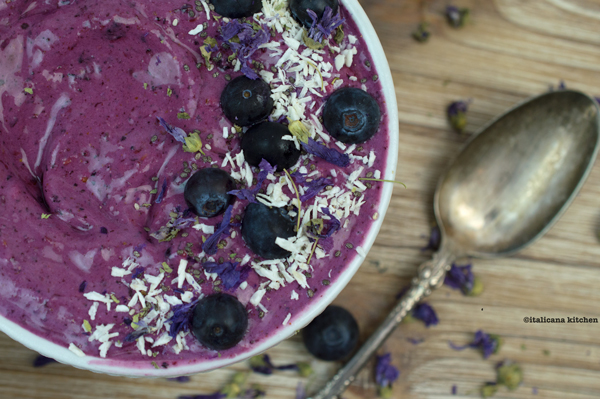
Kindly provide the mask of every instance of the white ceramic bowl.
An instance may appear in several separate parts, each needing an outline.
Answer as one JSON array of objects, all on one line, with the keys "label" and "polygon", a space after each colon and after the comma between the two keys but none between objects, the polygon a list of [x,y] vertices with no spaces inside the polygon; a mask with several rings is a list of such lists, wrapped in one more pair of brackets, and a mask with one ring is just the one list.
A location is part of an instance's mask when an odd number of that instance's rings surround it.
[{"label": "white ceramic bowl", "polygon": [[[357,255],[335,282],[321,297],[315,299],[299,316],[249,351],[242,353],[234,358],[216,359],[194,363],[183,362],[179,365],[163,369],[136,368],[135,362],[107,359],[91,356],[79,357],[65,347],[53,343],[25,329],[0,315],[0,329],[13,339],[41,354],[77,368],[113,375],[133,377],[172,377],[199,373],[230,365],[261,353],[289,337],[312,321],[317,316],[334,300],[358,270],[364,259]],[[356,23],[369,49],[375,67],[382,85],[390,137],[386,166],[382,179],[395,180],[398,148],[398,119],[396,98],[391,73],[382,47],[373,27],[357,0],[341,0],[349,14]],[[392,194],[393,184],[384,184],[378,210],[379,218],[374,222],[365,237],[365,241],[362,246],[366,253],[371,248],[383,221]],[[148,361],[144,359],[143,364],[147,367]]]}]

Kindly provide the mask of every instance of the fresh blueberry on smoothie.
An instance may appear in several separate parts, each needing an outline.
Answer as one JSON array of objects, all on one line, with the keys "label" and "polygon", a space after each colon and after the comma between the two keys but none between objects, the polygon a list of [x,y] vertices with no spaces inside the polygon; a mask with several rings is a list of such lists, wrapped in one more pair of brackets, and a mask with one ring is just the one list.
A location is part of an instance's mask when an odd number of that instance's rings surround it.
[{"label": "fresh blueberry on smoothie", "polygon": [[214,7],[214,11],[224,17],[233,18],[240,18],[249,17],[261,10],[262,4],[262,0],[209,0]]},{"label": "fresh blueberry on smoothie", "polygon": [[261,79],[252,80],[243,75],[232,80],[225,88],[221,94],[220,103],[226,117],[234,124],[241,126],[249,126],[265,119],[271,113],[274,103],[271,97],[271,91],[269,85]]},{"label": "fresh blueberry on smoothie", "polygon": [[282,208],[270,207],[261,203],[251,203],[246,207],[242,224],[242,236],[247,246],[256,254],[266,259],[278,259],[288,257],[291,253],[275,243],[277,238],[288,238],[295,235],[296,221],[287,214],[286,210]]},{"label": "fresh blueberry on smoothie", "polygon": [[216,350],[223,350],[231,348],[238,344],[245,335],[248,325],[248,317],[245,307],[241,304],[237,298],[228,294],[218,293],[203,298],[197,304],[194,310],[192,320],[192,331],[194,335],[202,344],[211,349]]},{"label": "fresh blueberry on smoothie", "polygon": [[235,188],[235,182],[228,173],[221,169],[215,168],[205,168],[195,172],[185,185],[184,194],[184,198],[194,213],[203,218],[210,218],[224,213],[228,206],[234,203],[235,197],[227,193]]},{"label": "fresh blueberry on smoothie", "polygon": [[329,134],[337,140],[347,144],[356,144],[365,142],[375,135],[378,130],[380,121],[381,114],[379,106],[373,97],[365,91],[354,88],[342,88],[333,93],[326,102],[323,112],[323,124]]},{"label": "fresh blueberry on smoothie", "polygon": [[258,166],[264,158],[269,164],[277,166],[277,171],[290,168],[296,164],[300,156],[300,151],[296,146],[293,140],[287,140],[286,137],[291,139],[292,137],[288,127],[282,124],[274,122],[263,122],[249,128],[243,136],[241,142],[241,147],[244,152],[245,158],[248,163],[253,166]]}]

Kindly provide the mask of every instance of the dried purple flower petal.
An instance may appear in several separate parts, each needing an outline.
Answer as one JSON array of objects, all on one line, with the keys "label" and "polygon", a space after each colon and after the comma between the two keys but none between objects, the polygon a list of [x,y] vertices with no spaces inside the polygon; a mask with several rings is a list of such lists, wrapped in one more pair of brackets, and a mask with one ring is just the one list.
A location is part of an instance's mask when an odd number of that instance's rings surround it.
[{"label": "dried purple flower petal", "polygon": [[196,395],[192,396],[188,395],[184,395],[178,396],[178,399],[224,399],[228,396],[226,394],[219,392],[214,392],[216,393],[205,395]]},{"label": "dried purple flower petal", "polygon": [[463,350],[469,347],[472,348],[480,348],[483,353],[484,359],[487,359],[489,356],[498,351],[500,344],[500,339],[497,335],[485,334],[482,330],[478,330],[475,334],[473,341],[466,345],[462,346],[458,346],[450,341],[448,341],[450,347],[455,350]]},{"label": "dried purple flower petal", "polygon": [[317,156],[323,159],[328,162],[340,167],[347,167],[350,163],[350,157],[346,154],[338,151],[332,148],[329,148],[319,143],[313,139],[309,138],[307,143],[301,142],[303,149],[310,154]]},{"label": "dried purple flower petal", "polygon": [[457,395],[457,386],[455,385],[453,385],[451,389],[451,394],[453,395]]},{"label": "dried purple flower petal", "polygon": [[180,142],[185,144],[185,138],[187,135],[183,129],[176,127],[175,127],[168,125],[164,119],[160,117],[157,117],[161,125],[170,134],[171,134],[176,141]]},{"label": "dried purple flower petal", "polygon": [[444,280],[444,284],[454,289],[459,289],[466,295],[472,291],[474,282],[474,276],[471,270],[473,265],[467,264],[463,266],[457,266],[454,262],[450,269],[447,273]]},{"label": "dried purple flower petal", "polygon": [[429,250],[438,251],[441,243],[441,232],[439,226],[435,225],[437,226],[432,227],[429,239],[427,246],[421,249],[423,251]]},{"label": "dried purple flower petal", "polygon": [[260,397],[264,397],[266,394],[266,392],[262,390],[255,387],[246,390],[242,395],[237,398],[242,399],[256,399]]},{"label": "dried purple flower petal", "polygon": [[140,267],[142,266],[135,268],[133,273],[132,276],[132,280],[138,278],[144,271],[145,270],[144,267]]},{"label": "dried purple flower petal", "polygon": [[463,27],[468,19],[470,12],[468,8],[459,8],[455,6],[449,5],[451,6],[447,6],[445,14],[448,22],[452,27],[457,28]]},{"label": "dried purple flower petal", "polygon": [[100,233],[103,234],[108,234],[108,229],[105,227],[101,227],[100,229]]},{"label": "dried purple flower petal", "polygon": [[124,341],[127,342],[133,342],[144,335],[148,332],[148,328],[146,327],[142,327],[132,332],[125,336]]},{"label": "dried purple flower petal", "polygon": [[439,322],[437,315],[433,308],[427,303],[423,302],[416,305],[411,313],[413,317],[420,320],[424,322],[426,327],[433,325],[437,325]]},{"label": "dried purple flower petal", "polygon": [[257,180],[257,184],[251,189],[247,189],[233,190],[228,192],[228,194],[233,195],[240,199],[248,201],[252,203],[256,203],[256,196],[261,188],[264,181],[270,173],[275,173],[277,166],[272,166],[264,159],[262,159],[259,165],[260,170],[258,174]]},{"label": "dried purple flower petal", "polygon": [[[241,72],[251,79],[258,79],[259,77],[254,70],[250,68],[251,58],[255,51],[258,50],[259,46],[268,42],[270,38],[269,33],[261,25],[256,31],[250,23],[240,23],[238,20],[234,19],[221,27],[221,34],[224,40],[228,42],[231,48],[237,56],[238,61],[241,63]],[[238,41],[231,41],[237,36]]]},{"label": "dried purple flower petal", "polygon": [[190,381],[192,379],[188,376],[178,376],[180,377],[171,378],[167,378],[168,381],[172,381],[180,383],[186,383]]},{"label": "dried purple flower petal", "polygon": [[189,327],[190,320],[194,309],[199,299],[196,299],[189,303],[185,303],[180,305],[176,305],[172,307],[173,315],[166,321],[171,323],[169,334],[173,339],[178,335],[180,331],[188,331]]},{"label": "dried purple flower petal", "polygon": [[400,374],[399,370],[395,366],[391,365],[391,353],[387,353],[376,357],[375,375],[375,379],[378,386],[383,388],[391,386],[398,378]]},{"label": "dried purple flower petal", "polygon": [[320,22],[317,15],[313,10],[307,9],[307,12],[312,20],[312,24],[309,30],[308,36],[316,42],[321,42],[332,34],[346,19],[341,18],[339,10],[334,17],[333,11],[330,7],[326,6]]},{"label": "dried purple flower petal", "polygon": [[269,355],[265,354],[261,355],[255,356],[250,359],[250,366],[253,371],[257,373],[267,375],[271,375],[274,370],[294,370],[298,371],[299,369],[298,364],[291,364],[279,366],[275,366],[271,361]]},{"label": "dried purple flower petal", "polygon": [[223,285],[227,290],[232,289],[237,289],[242,282],[246,280],[249,274],[249,267],[244,267],[237,271],[238,262],[225,262],[221,264],[213,262],[207,262],[202,264],[206,271],[210,273],[216,273],[221,278]]},{"label": "dried purple flower petal", "polygon": [[231,215],[233,207],[233,205],[229,205],[227,209],[224,214],[222,222],[218,226],[213,234],[203,243],[202,248],[205,253],[209,255],[212,255],[216,253],[218,249],[217,245],[219,241],[222,234],[228,234],[229,232]]},{"label": "dried purple flower petal", "polygon": [[306,393],[305,389],[301,381],[299,381],[296,388],[296,394],[295,399],[306,399],[307,396]]},{"label": "dried purple flower petal", "polygon": [[322,177],[307,183],[305,187],[305,193],[300,198],[300,202],[304,202],[316,196],[326,187],[333,184],[333,181],[328,177]]},{"label": "dried purple flower petal", "polygon": [[425,339],[423,338],[407,338],[407,341],[414,345],[417,345],[425,341]]},{"label": "dried purple flower petal", "polygon": [[165,178],[162,185],[161,190],[158,194],[155,201],[157,204],[161,203],[163,199],[166,192],[167,186],[167,179]]},{"label": "dried purple flower petal", "polygon": [[78,289],[80,293],[83,293],[85,290],[87,286],[87,281],[84,280],[81,284],[80,284]]},{"label": "dried purple flower petal", "polygon": [[464,132],[467,122],[467,118],[466,113],[467,113],[470,101],[456,101],[449,104],[447,108],[447,116],[451,125],[453,129],[460,133]]},{"label": "dried purple flower petal", "polygon": [[47,357],[42,355],[38,355],[35,359],[33,363],[33,367],[42,367],[48,364],[57,362],[55,359]]},{"label": "dried purple flower petal", "polygon": [[321,210],[324,214],[330,217],[330,219],[328,223],[329,225],[327,232],[323,232],[319,235],[319,238],[327,238],[340,229],[341,225],[341,223],[336,217],[331,214],[328,208],[322,206]]}]

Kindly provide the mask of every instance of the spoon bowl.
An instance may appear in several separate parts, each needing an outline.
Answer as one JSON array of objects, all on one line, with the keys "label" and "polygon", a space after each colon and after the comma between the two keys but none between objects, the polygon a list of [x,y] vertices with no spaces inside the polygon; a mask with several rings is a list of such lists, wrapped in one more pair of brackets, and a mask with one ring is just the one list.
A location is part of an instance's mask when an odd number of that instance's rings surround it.
[{"label": "spoon bowl", "polygon": [[467,256],[480,257],[497,257],[509,255],[527,246],[545,233],[567,208],[574,198],[591,170],[598,151],[600,134],[600,110],[595,100],[580,92],[569,90],[562,90],[540,95],[511,108],[488,124],[471,138],[440,179],[434,198],[434,210],[441,234],[440,250],[419,267],[418,276],[413,279],[412,285],[383,322],[350,360],[313,399],[337,398],[354,379],[356,375],[413,307],[417,303],[442,284],[446,272],[456,258]]},{"label": "spoon bowl", "polygon": [[541,95],[515,107],[490,123],[469,141],[440,179],[434,200],[434,208],[444,241],[456,256],[493,257],[510,255],[543,235],[560,216],[575,196],[590,170],[598,150],[599,136],[598,106],[594,100],[580,92],[565,90]]}]

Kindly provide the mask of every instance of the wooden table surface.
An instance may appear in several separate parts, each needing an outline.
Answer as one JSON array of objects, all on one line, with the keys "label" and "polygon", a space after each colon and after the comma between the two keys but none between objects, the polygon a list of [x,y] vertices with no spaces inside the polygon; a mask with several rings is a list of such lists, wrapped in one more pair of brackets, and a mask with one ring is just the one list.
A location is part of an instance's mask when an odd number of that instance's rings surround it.
[{"label": "wooden table surface", "polygon": [[[461,29],[452,29],[442,15],[448,0],[360,0],[382,41],[391,67],[398,100],[400,131],[398,177],[408,188],[396,187],[383,227],[364,265],[335,302],[351,309],[360,324],[362,340],[367,337],[395,303],[395,294],[415,276],[416,268],[431,255],[421,251],[433,221],[432,198],[438,177],[469,134],[515,103],[558,86],[561,80],[569,87],[600,96],[600,0],[455,0],[452,4],[471,8],[471,21]],[[551,317],[583,316],[600,318],[600,243],[597,237],[600,219],[600,162],[597,162],[583,189],[559,222],[540,240],[514,257],[497,260],[473,260],[473,269],[483,282],[485,291],[479,297],[467,297],[444,286],[426,300],[439,312],[440,324],[426,329],[421,322],[403,324],[382,349],[392,353],[393,362],[402,372],[394,388],[394,399],[478,397],[481,384],[495,379],[494,364],[503,359],[511,359],[522,365],[524,381],[516,391],[498,390],[497,398],[600,398],[600,324],[525,324],[524,316]],[[34,353],[0,333],[0,399],[111,399],[175,399],[178,395],[206,394],[216,391],[229,381],[234,372],[249,369],[247,363],[196,376],[184,384],[170,381],[110,377],[55,364],[33,369]],[[249,382],[262,385],[271,399],[294,398],[298,381],[308,385],[309,394],[317,389],[340,365],[313,360],[297,336],[267,351],[276,364],[310,360],[317,373],[305,380],[293,372],[279,372],[271,376],[250,375]],[[455,351],[449,347],[448,340],[461,344],[468,342],[478,328],[501,336],[505,341],[499,352],[486,360],[475,350]],[[458,135],[449,129],[444,109],[452,100],[471,100],[466,135]],[[371,366],[343,396],[347,399],[376,397]],[[429,23],[432,34],[428,43],[416,43],[410,34],[422,20]],[[419,344],[410,343],[411,338],[424,340]],[[454,384],[458,395],[450,393]]]}]

